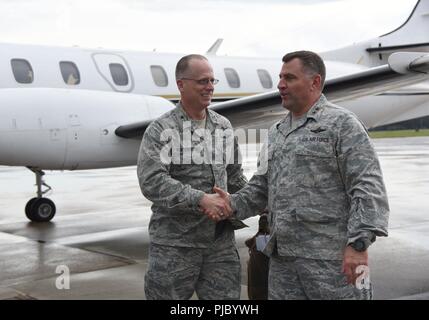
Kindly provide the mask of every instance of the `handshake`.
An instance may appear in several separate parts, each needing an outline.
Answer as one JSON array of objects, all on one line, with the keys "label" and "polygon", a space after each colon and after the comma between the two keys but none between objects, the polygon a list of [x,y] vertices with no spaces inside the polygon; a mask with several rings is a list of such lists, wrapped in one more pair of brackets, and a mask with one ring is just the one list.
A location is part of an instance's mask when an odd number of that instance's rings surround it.
[{"label": "handshake", "polygon": [[216,193],[212,194],[205,194],[199,202],[199,206],[202,212],[207,215],[210,219],[217,222],[231,217],[233,212],[231,208],[230,199],[230,194],[222,189],[214,186],[213,191]]}]

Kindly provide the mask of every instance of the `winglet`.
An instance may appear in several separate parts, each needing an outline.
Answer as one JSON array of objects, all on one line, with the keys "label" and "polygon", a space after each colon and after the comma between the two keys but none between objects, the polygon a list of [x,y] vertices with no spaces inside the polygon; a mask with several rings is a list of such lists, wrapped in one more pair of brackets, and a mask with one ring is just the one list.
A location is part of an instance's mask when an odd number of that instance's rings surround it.
[{"label": "winglet", "polygon": [[215,41],[215,42],[209,49],[206,53],[208,55],[216,55],[217,52],[223,41],[224,40],[220,38]]}]

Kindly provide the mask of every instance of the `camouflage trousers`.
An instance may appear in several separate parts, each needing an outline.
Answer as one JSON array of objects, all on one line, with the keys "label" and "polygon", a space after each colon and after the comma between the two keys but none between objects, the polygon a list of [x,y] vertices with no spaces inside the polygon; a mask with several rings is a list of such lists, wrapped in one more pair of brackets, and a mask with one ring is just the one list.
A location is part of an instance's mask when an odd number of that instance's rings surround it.
[{"label": "camouflage trousers", "polygon": [[206,300],[239,299],[241,290],[241,265],[237,250],[234,244],[227,245],[216,243],[210,248],[203,249],[197,248],[177,247],[161,245],[150,243],[149,254],[148,269],[145,276],[145,292],[147,300],[181,300],[190,299],[195,291],[199,299]]},{"label": "camouflage trousers", "polygon": [[347,283],[346,277],[342,271],[342,260],[317,260],[292,257],[282,257],[274,254],[270,259],[268,286],[269,300],[306,300],[310,299],[319,300],[368,300],[372,299],[372,286],[368,289],[363,288],[359,289]]}]

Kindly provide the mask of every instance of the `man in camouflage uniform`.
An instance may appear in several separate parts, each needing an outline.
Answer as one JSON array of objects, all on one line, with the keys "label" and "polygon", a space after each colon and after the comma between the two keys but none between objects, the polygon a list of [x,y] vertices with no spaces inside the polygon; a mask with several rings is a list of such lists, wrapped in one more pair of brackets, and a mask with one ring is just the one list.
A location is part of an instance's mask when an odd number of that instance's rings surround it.
[{"label": "man in camouflage uniform", "polygon": [[224,200],[229,200],[239,219],[244,219],[259,212],[268,205],[271,236],[264,250],[270,257],[269,282],[269,299],[371,299],[372,291],[368,282],[363,285],[359,281],[368,279],[358,274],[357,266],[368,266],[367,247],[379,236],[387,236],[389,208],[386,192],[378,159],[365,128],[351,112],[329,103],[322,93],[325,76],[325,67],[321,58],[312,52],[300,51],[284,55],[278,87],[284,107],[290,111],[286,117],[270,128],[267,142],[263,147],[259,157],[258,171],[241,191],[231,196],[221,190],[216,190]]},{"label": "man in camouflage uniform", "polygon": [[[205,57],[198,55],[190,55],[182,58],[178,63],[176,69],[176,81],[182,98],[176,108],[157,119],[148,127],[144,135],[139,154],[138,165],[138,178],[143,195],[152,202],[152,214],[149,225],[150,242],[148,268],[145,278],[145,291],[147,299],[189,299],[195,291],[199,299],[239,299],[241,288],[241,271],[240,262],[234,239],[234,229],[245,226],[242,222],[232,218],[225,220],[226,214],[230,209],[213,192],[213,187],[218,186],[233,193],[239,190],[247,182],[239,162],[239,150],[237,141],[233,136],[231,124],[227,119],[208,109],[216,82],[212,68]],[[214,215],[205,215],[201,208],[214,210]],[[228,147],[232,147],[233,162],[227,155]]]}]

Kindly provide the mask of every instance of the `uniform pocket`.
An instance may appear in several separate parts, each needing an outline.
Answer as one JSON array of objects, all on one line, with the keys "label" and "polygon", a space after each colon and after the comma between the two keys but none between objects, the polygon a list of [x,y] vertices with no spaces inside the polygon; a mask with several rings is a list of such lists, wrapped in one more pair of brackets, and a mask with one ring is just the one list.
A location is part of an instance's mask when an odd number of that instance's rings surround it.
[{"label": "uniform pocket", "polygon": [[300,207],[296,208],[295,213],[296,220],[299,222],[303,222],[321,224],[329,224],[333,223],[337,226],[335,232],[338,232],[338,227],[337,223],[341,218],[338,212],[332,211],[327,208],[321,208],[319,207],[315,208],[310,205],[307,207]]},{"label": "uniform pocket", "polygon": [[297,185],[302,187],[315,188],[329,187],[338,186],[342,184],[338,170],[337,160],[332,150],[320,149],[316,151],[306,149],[302,150],[296,151],[295,158],[296,163],[295,166],[296,170],[295,175]]}]

